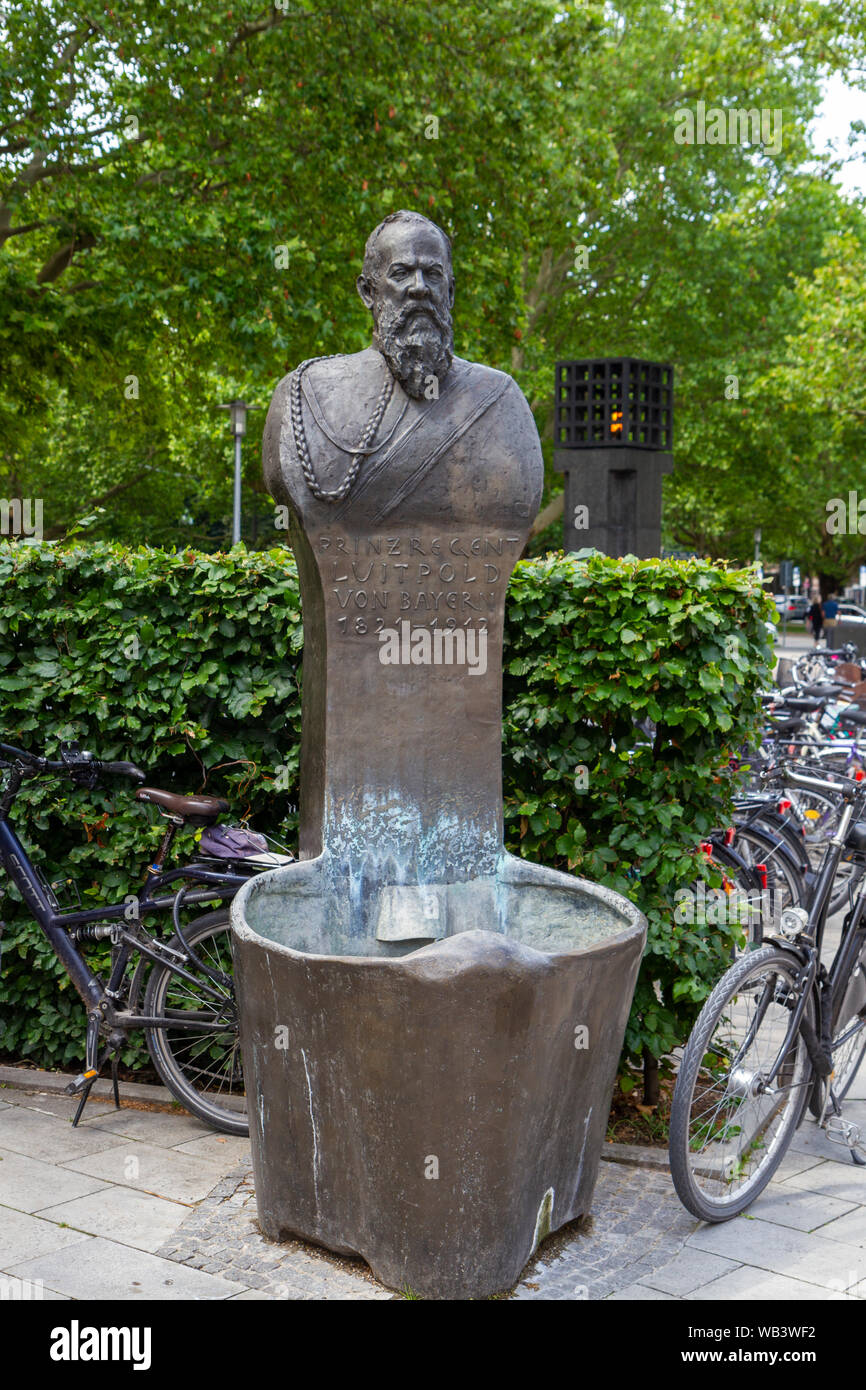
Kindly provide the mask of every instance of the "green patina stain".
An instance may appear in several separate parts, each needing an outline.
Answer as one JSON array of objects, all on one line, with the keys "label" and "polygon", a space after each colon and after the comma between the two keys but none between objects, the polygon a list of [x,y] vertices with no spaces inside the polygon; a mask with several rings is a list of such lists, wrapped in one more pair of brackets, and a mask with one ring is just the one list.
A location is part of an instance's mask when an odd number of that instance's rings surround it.
[{"label": "green patina stain", "polygon": [[534,1251],[540,1244],[551,1232],[552,1215],[554,1198],[554,1191],[551,1187],[545,1192],[538,1211],[533,1244]]}]

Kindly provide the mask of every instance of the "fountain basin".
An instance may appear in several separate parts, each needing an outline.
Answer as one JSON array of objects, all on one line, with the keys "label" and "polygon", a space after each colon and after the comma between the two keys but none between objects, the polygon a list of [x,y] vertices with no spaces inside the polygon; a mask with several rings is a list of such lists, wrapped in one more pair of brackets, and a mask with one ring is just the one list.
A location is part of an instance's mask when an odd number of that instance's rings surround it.
[{"label": "fountain basin", "polygon": [[[365,904],[348,883],[340,893],[327,854],[261,876],[247,883],[232,903],[235,964],[259,1221],[269,1237],[296,1236],[366,1260],[382,1283],[432,1298],[478,1298],[511,1287],[543,1236],[590,1209],[618,1060],[645,937],[646,919],[629,901],[597,885],[505,855],[494,876],[441,885],[385,885]],[[373,920],[378,933],[361,932]]]}]

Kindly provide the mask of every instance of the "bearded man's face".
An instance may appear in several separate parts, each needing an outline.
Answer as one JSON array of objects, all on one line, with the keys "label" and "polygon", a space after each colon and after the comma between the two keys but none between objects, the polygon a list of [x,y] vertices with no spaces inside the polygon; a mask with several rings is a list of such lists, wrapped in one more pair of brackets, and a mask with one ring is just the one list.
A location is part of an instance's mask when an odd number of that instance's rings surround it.
[{"label": "bearded man's face", "polygon": [[397,222],[386,228],[379,238],[377,273],[372,281],[360,276],[358,287],[362,298],[372,312],[374,324],[373,344],[383,354],[392,372],[407,393],[418,400],[431,395],[430,386],[434,377],[440,386],[453,360],[453,334],[450,308],[453,301],[453,283],[447,247],[436,231],[417,224]]}]

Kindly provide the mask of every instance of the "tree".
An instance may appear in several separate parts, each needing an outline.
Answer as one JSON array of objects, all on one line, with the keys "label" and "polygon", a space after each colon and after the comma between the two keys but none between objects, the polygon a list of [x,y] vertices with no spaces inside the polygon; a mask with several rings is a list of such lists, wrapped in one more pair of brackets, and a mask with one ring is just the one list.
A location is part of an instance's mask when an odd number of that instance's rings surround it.
[{"label": "tree", "polygon": [[[264,405],[279,375],[306,356],[363,346],[370,328],[353,286],[367,233],[394,206],[414,207],[441,221],[453,238],[458,285],[457,350],[514,371],[532,401],[543,434],[550,436],[553,363],[557,356],[630,354],[674,359],[679,369],[678,428],[687,446],[732,358],[749,379],[760,356],[762,304],[785,303],[789,274],[808,275],[819,261],[826,220],[839,219],[840,197],[820,173],[802,173],[819,72],[846,69],[862,50],[862,35],[845,11],[791,0],[719,0],[712,15],[695,2],[502,0],[496,6],[302,0],[280,7],[242,2],[225,11],[154,0],[125,0],[86,14],[68,0],[8,0],[0,81],[7,116],[0,130],[0,345],[9,380],[0,408],[3,486],[15,495],[40,489],[52,535],[93,509],[101,533],[180,544],[216,528],[231,506],[228,452],[215,402],[239,393]],[[697,102],[785,111],[782,148],[676,143],[676,112]],[[248,441],[246,484],[261,491],[257,416]],[[707,458],[686,451],[686,474]]]}]

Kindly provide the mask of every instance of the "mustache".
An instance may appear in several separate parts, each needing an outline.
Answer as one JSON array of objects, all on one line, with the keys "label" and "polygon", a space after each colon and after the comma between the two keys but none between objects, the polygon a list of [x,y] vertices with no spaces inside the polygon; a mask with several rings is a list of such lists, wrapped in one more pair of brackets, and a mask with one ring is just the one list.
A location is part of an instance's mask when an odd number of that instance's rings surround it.
[{"label": "mustache", "polygon": [[374,327],[390,335],[399,334],[416,316],[423,315],[433,322],[442,334],[450,334],[453,326],[452,316],[447,308],[442,309],[431,299],[414,300],[398,307],[383,306],[374,317]]}]

